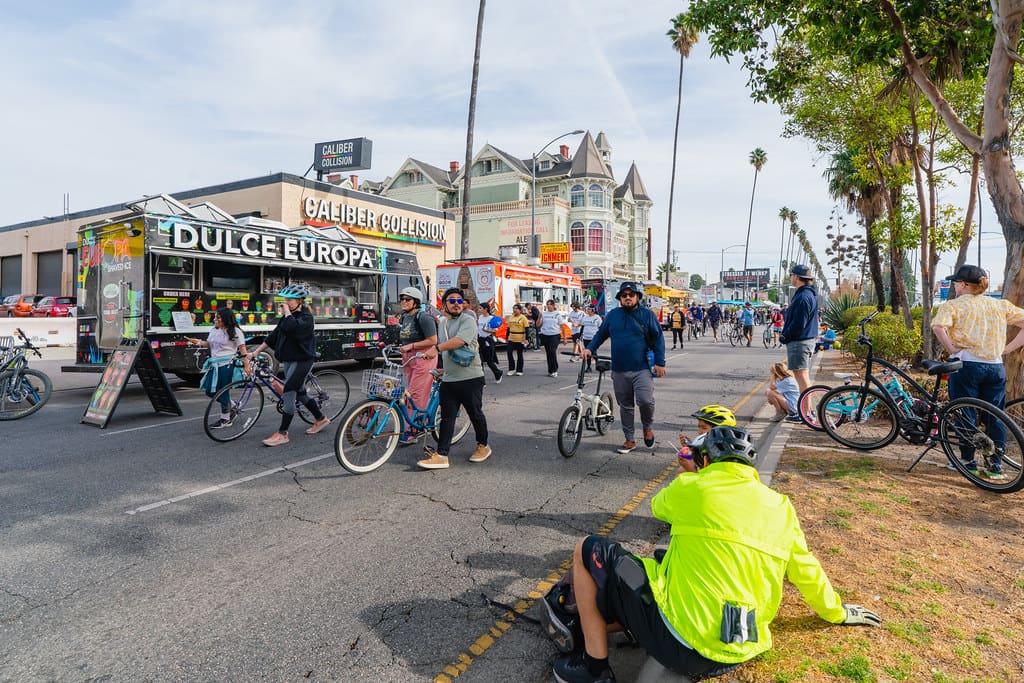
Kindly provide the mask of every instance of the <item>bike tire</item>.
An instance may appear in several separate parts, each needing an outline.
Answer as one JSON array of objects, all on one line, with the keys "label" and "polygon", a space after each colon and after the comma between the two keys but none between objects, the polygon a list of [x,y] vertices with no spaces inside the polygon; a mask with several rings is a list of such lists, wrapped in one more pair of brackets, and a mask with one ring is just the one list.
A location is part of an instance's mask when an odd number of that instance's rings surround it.
[{"label": "bike tire", "polygon": [[[1011,416],[1001,409],[980,399],[971,397],[961,397],[948,402],[939,414],[938,439],[947,457],[961,475],[983,490],[998,493],[1014,493],[1024,488],[1024,470],[1021,465],[1024,454],[1024,434]],[[995,479],[991,473],[989,459],[998,446],[988,432],[1000,426],[1005,430],[1005,442],[1002,466],[1005,479]],[[977,464],[977,473],[971,471],[962,456],[966,451]]]},{"label": "bike tire", "polygon": [[816,431],[824,431],[818,418],[817,408],[824,395],[834,387],[827,385],[812,385],[802,392],[798,400],[797,411],[803,421],[807,426]]},{"label": "bike tire", "polygon": [[892,442],[898,434],[897,410],[890,400],[874,389],[857,386],[841,386],[828,391],[818,404],[818,419],[825,432],[838,443],[857,450],[874,450],[885,446]]},{"label": "bike tire", "polygon": [[[240,380],[219,389],[208,404],[204,413],[203,424],[206,435],[216,442],[228,442],[238,439],[250,430],[260,418],[265,405],[265,399],[262,386],[246,380]],[[231,425],[221,428],[216,427],[220,420],[221,410],[219,399],[225,395],[230,396],[233,390],[237,399],[230,402]]]},{"label": "bike tire", "polygon": [[[595,423],[599,434],[603,436],[614,421],[615,400],[612,392],[606,392],[601,395],[600,399],[602,404],[598,409],[598,414],[595,418]],[[602,411],[607,407],[607,415]]]},{"label": "bike tire", "polygon": [[[331,369],[324,369],[312,374],[315,384],[307,378],[306,384],[307,394],[317,402],[323,415],[333,421],[344,411],[350,396],[350,387],[347,379],[341,372]],[[296,404],[296,412],[301,419],[308,424],[312,424],[315,420],[307,408],[303,405]]]},{"label": "bike tire", "polygon": [[353,474],[363,474],[375,470],[387,461],[396,449],[403,429],[403,423],[398,411],[387,402],[378,400],[369,400],[355,407],[341,424],[335,433],[334,446],[336,458],[341,466]]},{"label": "bike tire", "polygon": [[770,328],[766,328],[763,333],[762,338],[763,344],[766,349],[771,348],[773,335]]},{"label": "bike tire", "polygon": [[728,331],[728,337],[731,345],[734,347],[738,344],[741,335],[737,329],[733,328]]},{"label": "bike tire", "polygon": [[52,383],[49,377],[41,371],[30,368],[24,368],[19,371],[10,370],[0,373],[0,421],[14,420],[29,416],[42,408],[48,401],[52,393]]},{"label": "bike tire", "polygon": [[[467,434],[472,424],[467,412],[460,406],[457,411],[455,421],[455,427],[451,443],[456,444]],[[441,408],[439,404],[434,415],[433,425],[429,429],[432,438],[439,443],[439,431],[441,423]]]},{"label": "bike tire", "polygon": [[579,407],[574,405],[567,408],[563,413],[558,424],[557,443],[559,451],[563,457],[570,458],[576,453],[582,436],[582,422]]}]

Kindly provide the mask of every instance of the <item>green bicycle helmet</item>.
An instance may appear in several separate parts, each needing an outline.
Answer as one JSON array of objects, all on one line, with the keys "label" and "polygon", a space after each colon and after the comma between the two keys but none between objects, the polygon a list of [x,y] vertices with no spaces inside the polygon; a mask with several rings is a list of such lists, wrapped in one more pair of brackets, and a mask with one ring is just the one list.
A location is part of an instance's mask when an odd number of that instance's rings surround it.
[{"label": "green bicycle helmet", "polygon": [[703,447],[709,463],[722,462],[736,462],[748,465],[752,467],[756,467],[756,450],[750,442],[747,431],[738,427],[713,427],[705,436]]},{"label": "green bicycle helmet", "polygon": [[278,296],[291,299],[303,299],[307,298],[309,294],[306,286],[302,284],[289,284],[284,287],[278,292]]},{"label": "green bicycle helmet", "polygon": [[717,427],[735,427],[737,424],[734,413],[728,408],[718,404],[711,404],[701,408],[691,415],[692,417]]}]

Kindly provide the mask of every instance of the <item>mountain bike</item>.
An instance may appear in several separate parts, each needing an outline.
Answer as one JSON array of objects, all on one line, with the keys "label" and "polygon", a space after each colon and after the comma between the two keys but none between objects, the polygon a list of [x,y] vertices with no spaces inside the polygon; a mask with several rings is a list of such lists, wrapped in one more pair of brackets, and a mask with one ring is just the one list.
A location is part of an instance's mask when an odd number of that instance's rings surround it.
[{"label": "mountain bike", "polygon": [[[251,360],[252,373],[244,379],[228,384],[217,391],[209,403],[204,414],[204,432],[215,442],[228,442],[237,439],[249,431],[259,419],[264,409],[265,393],[269,393],[275,402],[278,413],[284,413],[283,394],[283,383],[272,372],[272,360],[264,353]],[[350,391],[348,381],[341,372],[331,369],[323,369],[306,376],[305,389],[308,396],[314,399],[324,416],[332,420],[336,419],[346,407]],[[219,399],[226,395],[230,398],[230,422],[223,426],[220,419],[222,407]],[[316,421],[305,406],[296,404],[296,413],[307,425]],[[236,356],[231,362],[234,367],[242,367],[242,356]]]},{"label": "mountain bike", "polygon": [[575,454],[581,440],[583,428],[597,432],[601,435],[605,434],[608,427],[614,420],[614,398],[611,392],[601,393],[601,384],[604,374],[611,370],[610,358],[594,356],[595,366],[598,373],[598,380],[593,394],[584,394],[585,378],[585,365],[580,368],[573,404],[565,409],[559,421],[557,436],[557,444],[562,457],[569,458]]},{"label": "mountain bike", "polygon": [[742,326],[738,320],[735,320],[730,323],[725,331],[725,336],[733,347],[737,346],[744,339]]},{"label": "mountain bike", "polygon": [[52,382],[45,373],[28,367],[26,351],[30,351],[41,359],[42,355],[20,328],[16,328],[16,332],[24,344],[18,346],[13,336],[0,337],[0,420],[4,421],[18,419],[32,414],[42,408],[49,399],[52,392]]},{"label": "mountain bike", "polygon": [[[402,368],[414,358],[422,358],[423,354],[416,354],[404,363],[392,361],[398,346],[387,346],[382,349],[385,367],[364,370],[361,388],[369,399],[356,405],[337,429],[334,440],[335,454],[340,465],[353,474],[369,473],[383,465],[395,451],[407,425],[412,428],[430,432],[436,442],[439,438],[441,412],[439,391],[442,373],[434,368],[430,373],[434,379],[426,406],[421,409],[409,394],[405,386]],[[469,430],[471,423],[467,412],[461,409],[456,414],[452,444],[459,442]]]},{"label": "mountain bike", "polygon": [[[876,311],[859,322],[861,330],[857,343],[868,348],[863,383],[837,387],[825,393],[818,405],[818,419],[824,430],[836,441],[853,449],[870,450],[889,445],[899,434],[912,444],[925,445],[925,449],[906,471],[911,471],[931,449],[940,446],[953,467],[979,488],[998,493],[1016,492],[1024,486],[1024,433],[1009,415],[998,407],[973,397],[963,397],[944,402],[938,401],[942,380],[963,367],[960,360],[945,362],[926,360],[921,364],[936,381],[931,393],[895,365],[874,356],[872,343],[865,333],[865,325],[876,316]],[[873,375],[873,365],[883,366],[885,372],[880,376]],[[914,398],[903,388],[906,384],[918,398]]]}]

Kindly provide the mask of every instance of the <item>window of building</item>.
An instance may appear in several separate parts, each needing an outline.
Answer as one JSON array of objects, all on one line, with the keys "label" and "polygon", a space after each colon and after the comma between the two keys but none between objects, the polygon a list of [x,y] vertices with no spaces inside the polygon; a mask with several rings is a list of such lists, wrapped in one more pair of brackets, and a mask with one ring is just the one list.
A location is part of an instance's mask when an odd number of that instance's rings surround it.
[{"label": "window of building", "polygon": [[583,185],[575,185],[571,188],[570,195],[570,206],[573,208],[583,207],[585,204],[585,189]]},{"label": "window of building", "polygon": [[423,183],[424,179],[423,174],[419,171],[411,171],[413,170],[407,172],[408,177],[408,181],[410,185],[419,184]]},{"label": "window of building", "polygon": [[589,203],[591,207],[603,208],[605,203],[604,198],[605,193],[603,188],[598,184],[591,184],[589,191]]},{"label": "window of building", "polygon": [[541,160],[538,164],[539,170],[549,170],[552,166],[552,162],[549,160]]},{"label": "window of building", "polygon": [[487,159],[481,161],[482,171],[483,174],[499,173],[504,171],[505,169],[504,165],[500,159]]},{"label": "window of building", "polygon": [[570,231],[571,248],[573,252],[586,252],[586,233],[584,224],[581,222],[577,222],[572,224]]},{"label": "window of building", "polygon": [[590,222],[588,233],[588,251],[593,252],[604,252],[606,253],[611,251],[611,238],[610,231],[606,230],[602,224],[597,221]]}]

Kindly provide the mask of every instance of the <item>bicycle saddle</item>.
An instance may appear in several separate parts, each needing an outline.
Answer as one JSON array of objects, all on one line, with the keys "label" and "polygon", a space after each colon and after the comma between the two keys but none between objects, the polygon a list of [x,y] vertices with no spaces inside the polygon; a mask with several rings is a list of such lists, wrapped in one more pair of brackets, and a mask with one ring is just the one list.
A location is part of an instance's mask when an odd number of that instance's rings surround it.
[{"label": "bicycle saddle", "polygon": [[611,365],[610,361],[600,360],[596,362],[596,367],[599,373],[607,372],[611,370]]},{"label": "bicycle saddle", "polygon": [[921,366],[926,369],[929,375],[936,375],[952,373],[962,369],[962,360],[956,359],[946,362],[935,361],[926,359],[921,361]]}]

